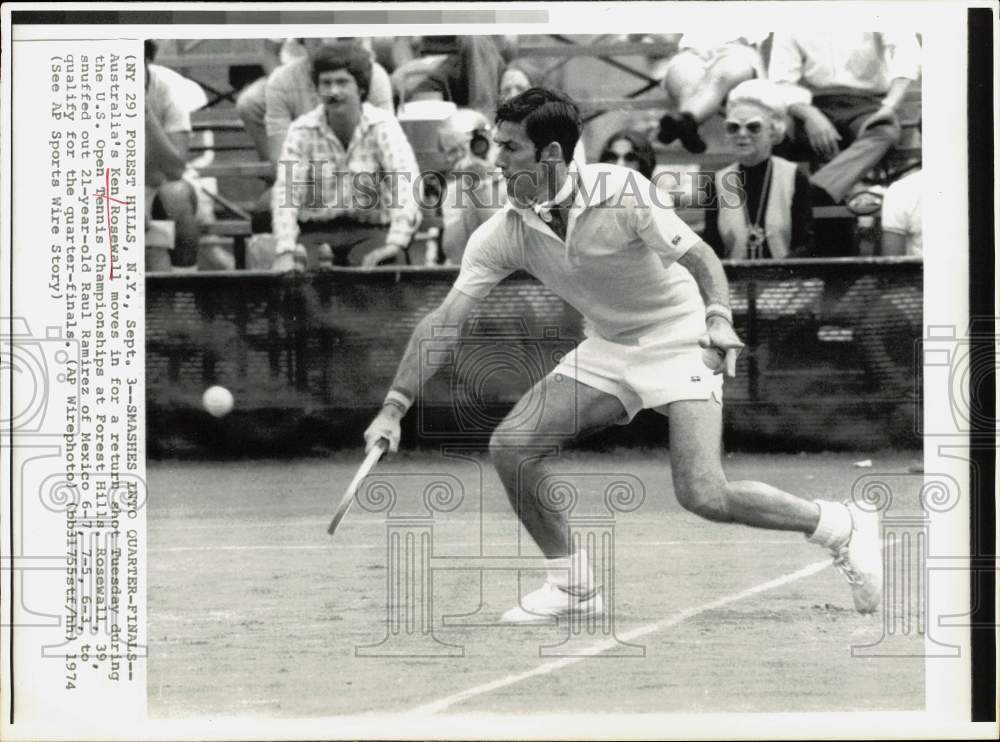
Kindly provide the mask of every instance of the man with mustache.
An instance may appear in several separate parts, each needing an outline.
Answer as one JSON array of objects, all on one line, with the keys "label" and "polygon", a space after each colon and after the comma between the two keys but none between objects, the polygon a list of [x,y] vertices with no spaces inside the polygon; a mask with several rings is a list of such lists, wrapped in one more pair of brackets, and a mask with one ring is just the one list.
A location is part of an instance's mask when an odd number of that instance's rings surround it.
[{"label": "man with mustache", "polygon": [[406,251],[421,219],[413,188],[418,187],[418,171],[414,152],[395,116],[363,101],[369,89],[371,62],[365,50],[347,41],[322,47],[312,61],[312,74],[321,104],[295,121],[290,127],[280,155],[272,201],[272,220],[277,249],[273,269],[285,271],[332,265],[374,265],[404,261]]},{"label": "man with mustache", "polygon": [[[312,59],[323,46],[347,40],[339,38],[302,38],[295,44],[286,44],[282,49],[281,65],[243,90],[237,100],[237,111],[261,159],[276,163],[288,129],[294,120],[313,109],[320,101],[311,73]],[[390,113],[394,112],[391,86],[387,71],[372,59],[368,102]],[[371,53],[362,39],[352,39],[351,42],[363,47],[371,58]],[[294,50],[286,53],[285,48]]]}]

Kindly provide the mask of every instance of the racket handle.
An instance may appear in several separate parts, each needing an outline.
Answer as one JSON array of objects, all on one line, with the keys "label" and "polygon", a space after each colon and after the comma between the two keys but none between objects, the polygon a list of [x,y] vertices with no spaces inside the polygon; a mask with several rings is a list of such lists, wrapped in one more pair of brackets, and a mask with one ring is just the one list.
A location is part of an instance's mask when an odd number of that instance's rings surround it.
[{"label": "racket handle", "polygon": [[739,353],[739,349],[729,349],[725,355],[725,372],[728,378],[735,378],[736,374],[736,368],[737,358]]}]

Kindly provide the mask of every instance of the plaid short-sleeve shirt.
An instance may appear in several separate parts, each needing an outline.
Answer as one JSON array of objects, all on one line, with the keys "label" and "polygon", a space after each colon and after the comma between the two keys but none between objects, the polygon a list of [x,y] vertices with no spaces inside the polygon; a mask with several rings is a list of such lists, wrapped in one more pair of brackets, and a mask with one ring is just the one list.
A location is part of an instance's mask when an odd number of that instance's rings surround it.
[{"label": "plaid short-sleeve shirt", "polygon": [[293,251],[299,234],[298,222],[327,221],[345,217],[362,223],[390,226],[386,243],[406,248],[420,223],[420,213],[414,190],[419,184],[417,163],[412,147],[395,117],[367,103],[363,103],[361,118],[346,149],[328,125],[322,105],[297,119],[290,128],[278,164],[272,202],[274,234],[278,253]]}]

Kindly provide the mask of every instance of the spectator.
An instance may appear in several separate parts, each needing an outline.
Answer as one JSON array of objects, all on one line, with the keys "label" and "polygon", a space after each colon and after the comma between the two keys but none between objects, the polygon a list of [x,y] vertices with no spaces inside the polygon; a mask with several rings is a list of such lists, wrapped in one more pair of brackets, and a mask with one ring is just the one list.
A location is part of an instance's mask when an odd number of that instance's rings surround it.
[{"label": "spectator", "polygon": [[445,121],[439,133],[439,145],[449,171],[453,171],[470,162],[476,162],[488,169],[492,169],[492,142],[491,138],[492,128],[487,118],[480,112],[470,109],[459,109]]},{"label": "spectator", "polygon": [[798,125],[793,139],[780,150],[792,159],[820,158],[827,162],[810,178],[814,188],[814,203],[819,206],[839,203],[858,180],[878,162],[899,139],[901,131],[897,112],[910,84],[919,77],[919,45],[913,33],[831,32],[777,33],[773,37],[769,71],[770,80],[785,87],[790,111]]},{"label": "spectator", "polygon": [[150,247],[146,255],[147,266],[152,270],[165,270],[172,266],[192,266],[196,263],[199,237],[197,218],[198,198],[195,186],[183,179],[186,167],[190,143],[191,127],[189,112],[178,100],[170,85],[149,65],[156,53],[156,43],[148,39],[144,44],[145,68],[145,192],[147,230],[151,220],[171,220],[174,224],[174,242],[172,250],[165,247]]},{"label": "spectator", "polygon": [[923,185],[922,171],[918,170],[892,183],[887,189],[883,199],[881,223],[882,235],[882,255],[889,256],[905,255],[922,257],[922,237],[921,192]]},{"label": "spectator", "polygon": [[447,59],[447,55],[416,56],[401,63],[396,66],[390,78],[398,111],[407,103],[422,100],[443,100],[444,96],[440,91],[426,89],[425,81],[430,74]]},{"label": "spectator", "polygon": [[730,90],[740,83],[758,77],[764,77],[763,63],[757,47],[765,40],[767,34],[754,34],[736,37],[723,33],[704,32],[684,35],[679,40],[679,52],[673,56],[667,66],[663,86],[676,104],[679,115],[666,114],[660,121],[658,139],[668,145],[678,138],[684,148],[693,153],[703,153],[707,146],[697,130],[701,124],[718,113]]},{"label": "spectator", "polygon": [[[282,45],[280,55],[281,65],[268,75],[251,84],[238,97],[236,107],[261,161],[276,163],[291,122],[319,105],[319,98],[311,76],[312,58],[325,43],[336,43],[338,39],[309,38]],[[363,46],[370,57],[371,69],[368,102],[390,113],[394,112],[391,87],[388,74],[373,58],[363,39],[339,39]]]},{"label": "spectator", "polygon": [[439,135],[441,148],[447,163],[447,184],[442,203],[443,233],[441,247],[450,264],[460,264],[468,239],[475,230],[500,209],[505,201],[505,188],[491,157],[491,126],[484,115],[470,109],[460,109],[447,120]]},{"label": "spectator", "polygon": [[[494,38],[487,36],[473,36],[445,37],[432,37],[435,45],[454,48],[416,87],[415,94],[432,94],[443,100],[454,102],[459,108],[472,108],[491,118],[495,115],[498,102],[497,95],[504,62]],[[424,39],[425,47],[428,39]]]},{"label": "spectator", "polygon": [[765,80],[751,80],[740,84],[729,93],[725,125],[727,141],[737,152],[737,161],[716,173],[709,195],[709,205],[706,215],[705,241],[722,257],[736,260],[809,256],[813,248],[809,181],[795,164],[772,154],[773,145],[784,137],[786,112],[781,91]]},{"label": "spectator", "polygon": [[501,103],[537,85],[539,81],[528,70],[524,65],[515,60],[505,68],[500,78],[498,94]]},{"label": "spectator", "polygon": [[273,220],[276,245],[275,270],[286,271],[304,267],[294,259],[300,235],[308,266],[315,267],[331,261],[335,265],[374,265],[402,260],[421,218],[413,192],[418,176],[414,153],[395,117],[364,100],[369,90],[371,60],[365,50],[347,41],[321,48],[312,59],[312,81],[319,94],[320,105],[292,123],[282,150],[273,197]]},{"label": "spectator", "polygon": [[[678,187],[682,184],[681,178],[686,174],[662,171],[661,175],[672,175],[674,179],[659,177],[654,179],[653,175],[657,164],[656,154],[648,136],[635,129],[623,129],[611,135],[602,148],[599,161],[633,169],[652,182],[660,193],[658,197],[662,203],[671,203],[676,209],[690,205],[690,196]],[[692,228],[699,232],[704,230],[704,222],[698,218],[682,217]]]},{"label": "spectator", "polygon": [[184,113],[190,114],[208,105],[208,97],[201,85],[170,68],[150,62],[147,68],[170,89],[171,96]]},{"label": "spectator", "polygon": [[615,164],[636,170],[646,178],[651,179],[656,163],[655,153],[648,139],[638,132],[631,130],[622,130],[613,134],[606,142],[600,157],[600,162]]}]

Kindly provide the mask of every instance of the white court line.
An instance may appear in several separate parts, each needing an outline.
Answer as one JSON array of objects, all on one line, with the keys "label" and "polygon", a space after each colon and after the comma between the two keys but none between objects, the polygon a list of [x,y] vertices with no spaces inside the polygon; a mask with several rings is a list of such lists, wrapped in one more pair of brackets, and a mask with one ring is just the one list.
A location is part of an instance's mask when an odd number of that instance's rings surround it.
[{"label": "white court line", "polygon": [[[250,545],[200,545],[148,548],[147,551],[154,553],[224,551],[282,551],[297,550],[308,551],[376,549],[386,549],[386,543],[360,544],[333,544],[279,545],[268,544]],[[709,546],[732,545],[784,545],[801,543],[801,539],[761,540],[689,540],[624,542],[623,546],[630,547],[671,546],[688,546],[705,545]],[[453,542],[443,541],[435,545],[445,548],[480,547],[480,542]],[[483,548],[500,548],[514,546],[511,542],[484,543]],[[488,556],[512,556],[492,554]],[[465,555],[446,555],[450,556],[467,556]]]},{"label": "white court line", "polygon": [[[430,703],[418,706],[407,713],[414,715],[423,715],[439,713],[458,703],[520,682],[535,677],[547,675],[618,646],[615,640],[607,640],[595,644],[580,655],[546,662],[529,671],[509,675],[491,682],[473,687]],[[832,564],[829,558],[808,565],[797,571],[733,594],[728,595],[705,604],[684,610],[667,619],[640,627],[623,634],[617,638],[626,642],[669,628],[698,615],[799,580],[821,571]]]},{"label": "white court line", "polygon": [[[225,517],[215,516],[217,523],[189,523],[179,522],[175,524],[164,522],[167,518],[182,521],[181,517],[156,514],[148,519],[150,529],[158,532],[219,530],[233,527],[233,513],[227,513]],[[279,522],[268,521],[239,524],[240,530],[290,528],[299,529],[313,525],[328,515],[321,515],[316,518],[303,517],[283,520]],[[509,514],[492,512],[486,514],[485,520],[478,517],[460,518],[451,518],[431,521],[432,525],[437,525],[449,527],[459,525],[478,525],[483,522],[491,524],[506,524]],[[387,519],[364,519],[356,518],[352,521],[356,526],[370,528],[387,524]],[[188,517],[203,517],[200,513]],[[664,515],[676,515],[676,513],[660,513]]]}]

